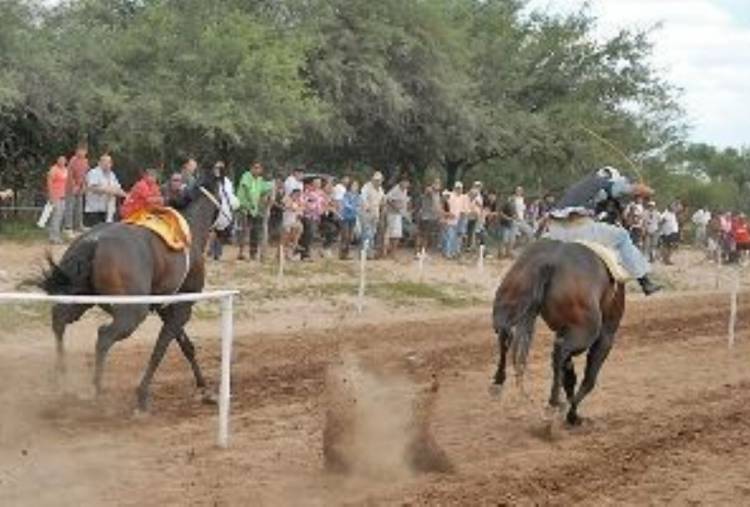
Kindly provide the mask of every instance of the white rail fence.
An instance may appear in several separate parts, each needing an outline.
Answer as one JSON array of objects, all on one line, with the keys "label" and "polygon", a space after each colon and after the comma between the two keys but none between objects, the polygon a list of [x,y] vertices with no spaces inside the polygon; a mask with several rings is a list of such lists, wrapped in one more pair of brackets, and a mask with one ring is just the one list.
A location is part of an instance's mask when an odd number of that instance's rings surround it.
[{"label": "white rail fence", "polygon": [[62,304],[89,304],[93,305],[110,304],[118,305],[147,304],[170,304],[182,302],[193,302],[217,299],[221,300],[221,370],[218,412],[218,431],[217,442],[220,447],[227,447],[229,439],[230,383],[231,358],[233,339],[233,298],[240,293],[235,290],[221,290],[212,292],[192,293],[186,293],[163,296],[100,296],[80,295],[74,296],[50,295],[34,293],[0,293],[0,304],[15,302],[48,302]]}]

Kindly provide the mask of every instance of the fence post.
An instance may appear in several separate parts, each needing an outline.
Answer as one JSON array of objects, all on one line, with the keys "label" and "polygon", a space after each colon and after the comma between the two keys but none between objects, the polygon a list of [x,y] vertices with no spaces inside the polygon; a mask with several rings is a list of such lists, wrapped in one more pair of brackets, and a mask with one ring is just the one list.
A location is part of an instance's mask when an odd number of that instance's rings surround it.
[{"label": "fence post", "polygon": [[233,295],[228,295],[223,298],[221,302],[221,377],[219,403],[219,419],[218,442],[219,447],[228,448],[229,422],[230,396],[231,387],[230,384],[231,380],[230,376],[232,351],[233,329]]},{"label": "fence post", "polygon": [[365,283],[366,283],[365,279],[366,267],[367,253],[369,245],[369,241],[365,240],[360,251],[360,276],[358,294],[358,301],[357,303],[358,313],[362,313],[364,305]]},{"label": "fence post", "polygon": [[741,265],[737,269],[736,276],[732,286],[730,298],[730,314],[728,328],[728,342],[729,348],[734,348],[735,336],[737,312],[738,294],[740,286],[740,280],[742,272]]},{"label": "fence post", "polygon": [[418,255],[418,265],[419,281],[423,283],[424,275],[424,264],[426,256],[426,251],[425,247],[422,247]]},{"label": "fence post", "polygon": [[480,274],[482,274],[484,270],[484,263],[485,245],[481,244],[479,247],[478,269],[478,270]]}]

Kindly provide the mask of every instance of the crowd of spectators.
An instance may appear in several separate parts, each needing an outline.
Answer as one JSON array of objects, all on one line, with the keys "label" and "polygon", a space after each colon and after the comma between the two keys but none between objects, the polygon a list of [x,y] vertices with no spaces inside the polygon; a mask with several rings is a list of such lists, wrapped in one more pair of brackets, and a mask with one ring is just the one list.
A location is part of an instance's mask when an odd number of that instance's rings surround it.
[{"label": "crowd of spectators", "polygon": [[[645,202],[639,198],[632,202],[625,208],[623,216],[624,225],[628,228],[634,241],[643,251],[652,262],[659,260],[671,266],[673,253],[680,243],[691,240],[694,246],[705,251],[709,260],[726,263],[738,261],[744,252],[750,251],[750,231],[747,218],[744,213],[718,210],[711,211],[703,206],[689,212],[678,199],[660,211],[654,201]],[[692,231],[690,235],[685,234],[688,230]]]},{"label": "crowd of spectators", "polygon": [[[236,188],[223,162],[217,162],[212,169],[223,177],[221,189],[221,210],[209,243],[209,255],[215,259],[222,258],[224,244],[237,244],[239,259],[258,259],[270,242],[280,244],[287,259],[308,261],[323,257],[349,259],[353,248],[362,248],[369,257],[393,257],[405,247],[416,256],[441,255],[448,259],[456,259],[483,246],[487,255],[510,259],[518,247],[538,236],[540,224],[556,198],[550,193],[529,200],[520,186],[505,196],[485,187],[480,180],[465,188],[461,180],[446,189],[439,178],[417,188],[406,176],[395,179],[387,186],[381,171],[375,171],[363,182],[350,175],[337,178],[296,168],[282,178],[268,178],[262,163],[255,162],[238,176]],[[51,243],[59,243],[94,225],[126,217],[142,207],[179,202],[195,181],[198,164],[194,158],[186,160],[179,171],[166,175],[145,169],[128,193],[123,190],[113,169],[112,156],[102,155],[94,168],[90,167],[86,146],[80,146],[69,160],[60,156],[48,170],[46,223]],[[745,214],[697,209],[690,216],[679,200],[660,211],[654,201],[645,201],[639,197],[628,204],[620,215],[622,223],[630,232],[634,241],[650,260],[670,264],[686,224],[691,229],[695,246],[705,249],[710,259],[725,262],[736,260],[741,252],[750,250],[750,234]],[[158,181],[160,176],[167,176],[160,187]]]}]

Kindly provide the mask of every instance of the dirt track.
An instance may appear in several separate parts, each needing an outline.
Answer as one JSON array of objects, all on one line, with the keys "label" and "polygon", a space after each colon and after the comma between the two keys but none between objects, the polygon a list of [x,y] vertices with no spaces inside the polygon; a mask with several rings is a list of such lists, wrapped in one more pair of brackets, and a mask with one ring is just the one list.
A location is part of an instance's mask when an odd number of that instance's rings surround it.
[{"label": "dirt track", "polygon": [[[334,332],[316,331],[243,335],[239,324],[234,386],[231,450],[214,449],[215,410],[195,400],[188,368],[174,348],[156,377],[152,415],[142,419],[132,415],[133,391],[150,349],[150,342],[139,337],[113,348],[106,377],[107,395],[97,403],[87,399],[94,336],[76,335],[71,345],[67,393],[56,390],[51,378],[53,346],[45,331],[29,332],[28,342],[5,341],[0,359],[2,417],[0,421],[0,505],[117,504],[121,505],[380,504],[570,504],[675,503],[738,504],[750,502],[750,461],[750,372],[746,359],[750,351],[750,301],[741,297],[738,344],[730,353],[726,347],[727,294],[698,293],[631,301],[617,344],[602,372],[599,385],[581,408],[588,423],[553,443],[544,437],[543,409],[548,387],[549,336],[545,330],[538,334],[527,374],[528,401],[509,385],[501,401],[491,399],[486,392],[497,359],[487,308],[444,318],[345,328]],[[405,469],[345,476],[325,472],[322,448],[326,369],[344,354],[353,355],[385,376],[395,375],[422,386],[434,374],[441,385],[431,419],[431,433],[456,469],[452,474],[418,474]],[[212,379],[217,377],[217,344],[214,337],[199,344],[199,357]],[[392,416],[384,404],[382,418]]]}]

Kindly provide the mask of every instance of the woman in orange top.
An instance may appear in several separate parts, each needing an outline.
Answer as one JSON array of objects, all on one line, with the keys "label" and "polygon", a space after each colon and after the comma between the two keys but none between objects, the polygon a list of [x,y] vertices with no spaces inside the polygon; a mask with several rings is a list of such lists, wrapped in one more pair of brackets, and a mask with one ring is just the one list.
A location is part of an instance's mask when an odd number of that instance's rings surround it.
[{"label": "woman in orange top", "polygon": [[153,207],[163,206],[164,204],[159,185],[156,179],[156,171],[152,169],[141,171],[141,177],[128,194],[120,210],[121,219],[126,219],[138,211]]},{"label": "woman in orange top", "polygon": [[67,165],[67,159],[63,156],[59,156],[55,164],[49,170],[47,177],[47,188],[48,200],[52,207],[52,212],[49,221],[49,239],[52,244],[62,244],[62,238],[61,234],[65,208],[65,191],[68,174]]}]

